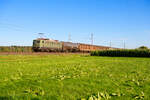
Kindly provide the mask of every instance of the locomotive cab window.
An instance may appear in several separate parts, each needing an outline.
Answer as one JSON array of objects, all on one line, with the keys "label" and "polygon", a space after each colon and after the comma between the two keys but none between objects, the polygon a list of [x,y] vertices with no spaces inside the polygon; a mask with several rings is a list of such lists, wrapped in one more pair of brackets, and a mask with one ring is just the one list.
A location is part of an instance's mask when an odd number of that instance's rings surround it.
[{"label": "locomotive cab window", "polygon": [[40,43],[40,41],[37,41],[37,43]]}]

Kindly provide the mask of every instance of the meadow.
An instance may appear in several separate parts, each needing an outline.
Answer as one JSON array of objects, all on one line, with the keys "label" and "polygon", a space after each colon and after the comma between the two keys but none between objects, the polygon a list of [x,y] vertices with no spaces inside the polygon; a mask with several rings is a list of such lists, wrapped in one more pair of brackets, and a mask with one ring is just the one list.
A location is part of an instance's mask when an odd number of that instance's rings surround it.
[{"label": "meadow", "polygon": [[40,54],[36,55],[0,55],[0,100],[101,100],[99,99],[106,100],[134,100],[138,99],[142,100],[146,100],[150,99],[150,58],[120,57],[99,57],[87,55],[79,54],[45,54],[43,55]]}]

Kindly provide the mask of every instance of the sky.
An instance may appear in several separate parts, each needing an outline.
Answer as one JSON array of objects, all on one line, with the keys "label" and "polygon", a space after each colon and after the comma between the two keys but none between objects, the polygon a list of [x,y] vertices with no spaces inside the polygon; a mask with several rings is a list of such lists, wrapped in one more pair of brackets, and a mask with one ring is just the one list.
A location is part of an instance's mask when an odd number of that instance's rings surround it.
[{"label": "sky", "polygon": [[91,43],[90,37],[93,32],[94,45],[100,45],[109,46],[111,42],[111,47],[116,47],[123,48],[125,43],[125,48],[136,48],[140,46],[146,46],[150,47],[150,0],[0,0],[0,46],[8,46],[15,45],[24,46],[22,45],[28,46],[32,46],[32,40],[39,37],[38,33],[44,33],[44,37],[62,41],[68,41],[69,33],[72,42],[83,43]]}]

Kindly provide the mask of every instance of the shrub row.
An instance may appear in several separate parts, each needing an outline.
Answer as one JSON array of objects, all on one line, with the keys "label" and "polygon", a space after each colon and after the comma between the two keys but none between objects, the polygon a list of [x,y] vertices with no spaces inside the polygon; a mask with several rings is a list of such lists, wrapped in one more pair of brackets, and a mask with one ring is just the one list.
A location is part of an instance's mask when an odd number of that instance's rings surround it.
[{"label": "shrub row", "polygon": [[32,47],[30,46],[0,46],[0,52],[32,52]]},{"label": "shrub row", "polygon": [[109,50],[97,51],[93,51],[91,52],[91,56],[104,56],[119,57],[150,57],[150,50],[144,50],[134,49],[130,50],[126,49],[127,50]]}]

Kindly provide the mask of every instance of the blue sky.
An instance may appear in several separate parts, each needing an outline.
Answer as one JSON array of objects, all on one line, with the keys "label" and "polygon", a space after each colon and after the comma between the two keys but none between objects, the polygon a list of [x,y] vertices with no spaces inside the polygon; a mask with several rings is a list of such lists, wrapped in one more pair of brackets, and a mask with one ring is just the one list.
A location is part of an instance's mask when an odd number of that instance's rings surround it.
[{"label": "blue sky", "polygon": [[126,44],[126,48],[135,48],[144,45],[150,47],[150,0],[0,0],[0,45],[4,46],[5,45],[32,45],[32,40],[38,37],[38,33],[45,33],[46,37],[55,39],[63,41],[68,41],[68,35],[70,32],[72,41],[75,42],[90,43],[90,34],[93,33],[94,35],[94,44],[101,45],[109,46],[111,40],[113,46],[122,48],[124,40]]}]

